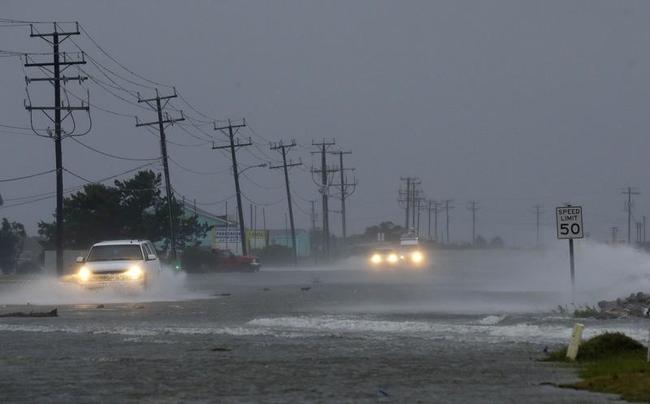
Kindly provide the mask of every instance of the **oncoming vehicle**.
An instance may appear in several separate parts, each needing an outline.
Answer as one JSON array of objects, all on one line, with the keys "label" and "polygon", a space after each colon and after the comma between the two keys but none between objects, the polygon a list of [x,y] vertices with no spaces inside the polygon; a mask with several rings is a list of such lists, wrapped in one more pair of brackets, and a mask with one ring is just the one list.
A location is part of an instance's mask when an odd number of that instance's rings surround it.
[{"label": "oncoming vehicle", "polygon": [[426,257],[424,252],[420,249],[417,236],[412,233],[407,233],[401,237],[400,246],[396,248],[385,247],[376,249],[370,253],[369,261],[372,267],[377,268],[395,267],[396,268],[420,268],[426,265]]},{"label": "oncoming vehicle", "polygon": [[146,288],[150,279],[161,271],[161,266],[153,244],[146,240],[117,240],[115,241],[106,241],[94,244],[89,251],[86,257],[78,257],[76,262],[82,264],[76,274],[72,275],[77,283],[85,287],[94,288],[109,286],[113,285],[118,286],[137,287]]},{"label": "oncoming vehicle", "polygon": [[237,256],[232,251],[228,250],[213,249],[212,251],[217,260],[217,268],[221,271],[232,271],[255,272],[260,270],[260,264],[255,256]]},{"label": "oncoming vehicle", "polygon": [[426,259],[425,255],[421,250],[413,248],[379,248],[371,252],[369,259],[371,266],[375,268],[419,268],[424,266]]}]

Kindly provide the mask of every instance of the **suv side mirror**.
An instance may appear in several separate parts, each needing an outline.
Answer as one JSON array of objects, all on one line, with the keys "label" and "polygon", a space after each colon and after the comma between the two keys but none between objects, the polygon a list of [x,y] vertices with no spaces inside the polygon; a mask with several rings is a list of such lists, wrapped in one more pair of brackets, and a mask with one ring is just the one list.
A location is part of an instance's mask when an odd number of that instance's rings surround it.
[{"label": "suv side mirror", "polygon": [[154,260],[156,259],[156,255],[154,254],[148,254],[147,256],[147,260]]},{"label": "suv side mirror", "polygon": [[75,261],[77,262],[75,263],[83,263],[85,261],[84,257],[80,256],[78,256]]}]

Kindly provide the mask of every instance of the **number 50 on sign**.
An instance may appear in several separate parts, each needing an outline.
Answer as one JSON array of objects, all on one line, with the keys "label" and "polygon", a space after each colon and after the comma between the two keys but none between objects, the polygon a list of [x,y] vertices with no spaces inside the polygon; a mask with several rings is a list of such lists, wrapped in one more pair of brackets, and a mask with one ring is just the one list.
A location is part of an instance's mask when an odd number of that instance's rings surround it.
[{"label": "number 50 on sign", "polygon": [[583,230],[582,207],[578,206],[568,206],[564,207],[556,207],[557,239],[579,239],[584,237]]}]

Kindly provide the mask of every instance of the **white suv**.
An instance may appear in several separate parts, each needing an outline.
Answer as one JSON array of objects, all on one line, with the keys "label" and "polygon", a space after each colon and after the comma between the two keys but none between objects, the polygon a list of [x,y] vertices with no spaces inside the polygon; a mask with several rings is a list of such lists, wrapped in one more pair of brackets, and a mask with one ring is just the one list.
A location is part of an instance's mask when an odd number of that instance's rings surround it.
[{"label": "white suv", "polygon": [[161,271],[161,266],[153,244],[146,240],[117,240],[115,241],[106,241],[94,244],[89,251],[86,257],[77,257],[77,262],[83,264],[76,275],[78,282],[82,285],[90,287],[101,287],[115,284],[134,285],[145,287],[150,279]]}]

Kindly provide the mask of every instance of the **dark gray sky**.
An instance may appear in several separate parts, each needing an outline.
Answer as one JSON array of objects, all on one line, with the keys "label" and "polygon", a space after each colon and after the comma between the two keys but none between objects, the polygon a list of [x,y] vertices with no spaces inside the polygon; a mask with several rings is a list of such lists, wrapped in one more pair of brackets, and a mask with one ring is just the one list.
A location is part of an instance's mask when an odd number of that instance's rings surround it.
[{"label": "dark gray sky", "polygon": [[[348,161],[357,168],[359,188],[349,202],[350,226],[356,232],[387,217],[401,223],[404,216],[396,202],[400,176],[418,175],[429,198],[454,199],[456,208],[452,213],[452,240],[470,239],[471,217],[465,206],[471,198],[480,201],[479,233],[488,236],[500,235],[513,244],[527,245],[534,241],[534,203],[545,206],[545,240],[554,237],[552,207],[566,201],[584,205],[587,232],[599,239],[608,238],[610,226],[618,225],[624,234],[625,216],[621,188],[630,185],[641,188],[634,210],[636,219],[650,212],[650,180],[647,175],[650,119],[650,85],[645,75],[650,71],[650,3],[642,1],[352,1],[55,1],[4,0],[1,17],[28,20],[78,20],[102,47],[131,69],[151,79],[175,85],[190,103],[216,119],[245,117],[256,133],[270,140],[293,139],[306,146],[314,139],[335,137],[339,146],[354,152]],[[204,172],[224,170],[218,175],[195,175],[171,164],[172,180],[177,191],[203,202],[218,201],[234,193],[226,157],[208,148],[170,146],[170,155],[185,167]],[[116,117],[93,108],[93,131],[81,141],[104,151],[125,156],[154,157],[160,153],[156,137],[135,127],[133,118]],[[53,143],[48,139],[0,133],[0,179],[51,169],[54,164]],[[25,96],[22,63],[16,58],[0,58],[1,87],[0,123],[26,127],[29,118],[22,105]],[[261,203],[277,203],[266,207],[269,225],[283,227],[286,208],[280,172],[261,169],[247,171],[254,181],[274,189],[264,189],[244,179],[242,185],[247,196]],[[127,170],[141,163],[104,158],[68,140],[64,144],[64,166],[94,180]],[[31,204],[0,209],[0,215],[24,222],[33,233],[39,220],[52,217],[54,198]],[[38,39],[30,39],[27,27],[1,27],[0,50],[47,51],[47,44]],[[54,175],[0,185],[4,200],[54,190]],[[154,115],[118,100],[90,82],[91,104],[150,120]],[[84,34],[74,39],[88,54],[119,74],[139,82],[100,53]],[[307,171],[294,170],[294,192],[304,200],[318,197]],[[201,143],[176,127],[168,131],[170,140],[185,144]],[[298,198],[297,223],[308,227],[308,203]],[[310,147],[296,148],[292,156],[311,164]],[[260,146],[250,152],[265,159],[261,152],[274,156],[262,138],[254,137]],[[81,184],[79,179],[66,175],[65,187]],[[257,161],[252,154],[242,151],[244,165]],[[340,232],[339,215],[332,215],[332,230]],[[222,214],[224,205],[203,206],[207,210]],[[151,91],[123,82],[125,87],[151,95]],[[88,72],[102,78],[96,67],[87,65]],[[174,104],[198,116],[179,100]],[[39,101],[52,101],[36,91]],[[65,49],[76,50],[69,41]]]}]

